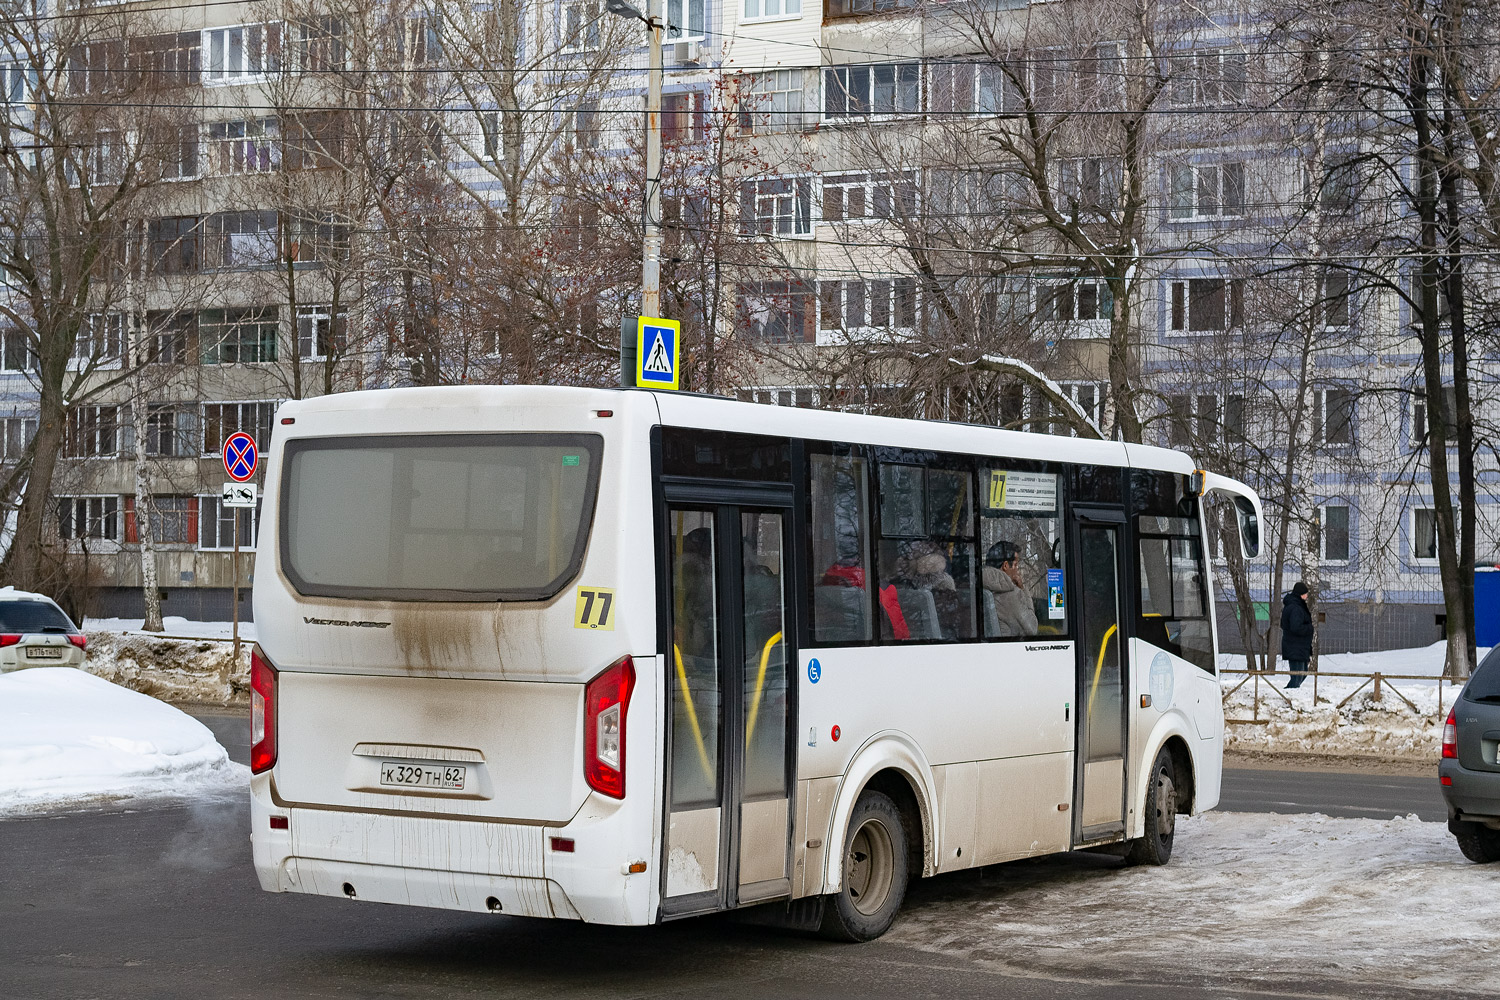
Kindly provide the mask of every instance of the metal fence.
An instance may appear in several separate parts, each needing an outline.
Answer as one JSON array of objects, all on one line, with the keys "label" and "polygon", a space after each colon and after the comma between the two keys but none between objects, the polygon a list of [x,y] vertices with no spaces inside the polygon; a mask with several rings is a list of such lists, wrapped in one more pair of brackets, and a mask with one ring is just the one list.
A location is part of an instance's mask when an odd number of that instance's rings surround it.
[{"label": "metal fence", "polygon": [[[1425,713],[1394,685],[1391,681],[1418,681],[1437,685],[1437,721],[1444,718],[1445,686],[1453,689],[1448,692],[1446,703],[1450,703],[1456,689],[1462,687],[1464,681],[1440,676],[1381,673],[1328,672],[1315,670],[1307,672],[1307,682],[1312,684],[1313,705],[1333,703],[1336,711],[1341,711],[1363,691],[1372,688],[1371,701],[1384,701],[1388,695],[1406,706],[1414,715],[1425,717]],[[1295,707],[1293,700],[1280,688],[1271,683],[1270,679],[1279,676],[1292,677],[1293,671],[1271,670],[1220,669],[1220,675],[1245,675],[1238,683],[1222,691],[1222,701],[1227,706],[1230,698],[1248,684],[1252,685],[1252,718],[1225,718],[1227,724],[1266,725],[1272,720],[1261,717],[1261,699],[1274,695],[1290,707]],[[1362,681],[1352,691],[1347,693],[1336,703],[1319,695],[1319,680],[1330,678],[1350,678]]]}]

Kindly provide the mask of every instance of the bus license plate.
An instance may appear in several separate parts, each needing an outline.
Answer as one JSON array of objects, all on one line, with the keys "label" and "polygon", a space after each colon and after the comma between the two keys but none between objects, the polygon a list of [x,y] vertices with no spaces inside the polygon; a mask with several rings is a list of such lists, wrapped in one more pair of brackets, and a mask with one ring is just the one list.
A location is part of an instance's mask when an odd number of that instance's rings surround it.
[{"label": "bus license plate", "polygon": [[467,767],[460,765],[425,765],[388,761],[382,761],[380,767],[380,784],[388,786],[464,790]]},{"label": "bus license plate", "polygon": [[62,659],[62,650],[58,647],[45,646],[40,647],[31,646],[26,648],[26,653],[29,659]]}]

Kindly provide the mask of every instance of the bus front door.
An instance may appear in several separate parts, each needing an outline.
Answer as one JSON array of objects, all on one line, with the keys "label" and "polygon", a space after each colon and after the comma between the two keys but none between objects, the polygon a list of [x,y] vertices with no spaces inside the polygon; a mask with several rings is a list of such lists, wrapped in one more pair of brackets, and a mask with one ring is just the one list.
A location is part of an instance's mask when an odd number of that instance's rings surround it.
[{"label": "bus front door", "polygon": [[789,509],[755,509],[736,503],[669,505],[666,517],[670,638],[666,667],[668,676],[666,834],[664,838],[663,914],[670,916],[704,912],[789,895],[793,709],[786,665],[793,662],[787,574]]},{"label": "bus front door", "polygon": [[1081,629],[1078,650],[1078,725],[1074,839],[1075,845],[1117,840],[1124,833],[1126,774],[1125,686],[1128,644],[1123,629],[1122,587],[1123,515],[1102,513],[1096,517],[1081,515],[1076,530],[1081,602]]}]

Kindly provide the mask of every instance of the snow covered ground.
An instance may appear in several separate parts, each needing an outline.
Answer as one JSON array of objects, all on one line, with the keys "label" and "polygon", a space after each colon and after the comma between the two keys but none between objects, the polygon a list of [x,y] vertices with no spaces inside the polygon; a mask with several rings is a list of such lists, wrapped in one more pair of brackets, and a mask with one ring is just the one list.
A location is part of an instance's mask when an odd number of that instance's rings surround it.
[{"label": "snow covered ground", "polygon": [[[1269,724],[1228,724],[1225,746],[1240,750],[1374,756],[1412,760],[1435,760],[1440,748],[1442,723],[1460,686],[1444,682],[1441,701],[1443,716],[1439,715],[1438,681],[1444,664],[1444,644],[1437,643],[1427,647],[1366,653],[1334,654],[1320,657],[1314,705],[1314,684],[1311,676],[1295,691],[1284,691],[1289,676],[1285,674],[1259,680],[1259,709],[1255,709],[1257,682],[1241,674],[1222,674],[1223,687],[1227,691],[1244,682],[1224,704],[1227,719],[1269,719]],[[1373,686],[1363,678],[1333,677],[1333,673],[1375,673],[1429,677],[1433,680],[1382,681],[1382,699],[1376,700]],[[1221,668],[1244,669],[1244,657],[1220,655]],[[1341,709],[1337,706],[1364,683],[1364,688]]]},{"label": "snow covered ground", "polygon": [[[173,637],[230,639],[232,635],[232,622],[201,622],[173,616],[167,616],[163,618],[164,630],[160,635]],[[144,623],[143,619],[101,618],[87,618],[83,625],[84,632],[140,632]],[[256,637],[255,622],[241,622],[239,626],[240,639],[254,642]],[[159,634],[142,632],[143,635],[151,636]]]},{"label": "snow covered ground", "polygon": [[206,726],[175,708],[82,671],[69,668],[33,668],[0,675],[0,816],[134,798],[183,798],[243,791],[248,781],[248,769],[231,761]]},{"label": "snow covered ground", "polygon": [[981,876],[962,874],[917,883],[889,938],[897,942],[980,961],[1018,973],[1097,973],[1102,958],[1118,968],[1122,980],[1173,982],[1226,971],[1272,983],[1295,983],[1301,975],[1363,983],[1479,992],[1500,987],[1500,938],[1493,919],[1500,894],[1500,866],[1476,866],[1464,860],[1444,825],[1406,817],[1382,821],[1306,815],[1213,813],[1179,820],[1174,856],[1167,867],[1124,868],[1115,859],[1081,855],[989,868]]}]

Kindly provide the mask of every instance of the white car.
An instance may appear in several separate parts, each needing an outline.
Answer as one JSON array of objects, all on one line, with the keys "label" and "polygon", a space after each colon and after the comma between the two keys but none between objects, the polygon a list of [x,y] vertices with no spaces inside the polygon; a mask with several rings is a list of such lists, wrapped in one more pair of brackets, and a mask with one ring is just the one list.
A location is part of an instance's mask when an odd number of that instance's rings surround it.
[{"label": "white car", "polygon": [[6,587],[0,589],[0,672],[7,672],[29,667],[52,666],[83,667],[85,655],[86,637],[60,607],[47,596]]}]

